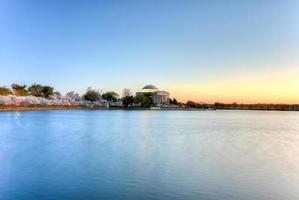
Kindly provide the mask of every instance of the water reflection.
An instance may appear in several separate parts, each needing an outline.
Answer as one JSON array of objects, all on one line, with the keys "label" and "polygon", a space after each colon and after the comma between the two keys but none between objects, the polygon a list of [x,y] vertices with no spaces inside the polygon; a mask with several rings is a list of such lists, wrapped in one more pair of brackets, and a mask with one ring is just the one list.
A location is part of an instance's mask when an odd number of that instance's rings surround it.
[{"label": "water reflection", "polygon": [[0,113],[0,199],[10,200],[17,199],[140,199],[230,199],[234,200],[293,199],[299,199],[299,114],[294,112],[240,112],[230,111],[200,112],[122,111],[45,111],[43,112]]}]

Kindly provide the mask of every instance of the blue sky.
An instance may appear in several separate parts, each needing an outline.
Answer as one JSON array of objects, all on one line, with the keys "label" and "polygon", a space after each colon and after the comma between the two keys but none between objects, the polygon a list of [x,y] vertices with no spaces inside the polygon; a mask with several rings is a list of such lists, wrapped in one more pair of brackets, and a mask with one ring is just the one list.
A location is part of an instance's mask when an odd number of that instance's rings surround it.
[{"label": "blue sky", "polygon": [[[115,90],[119,93],[124,86],[130,88],[134,91],[148,83],[157,85],[160,89],[165,89],[182,99],[188,98],[182,95],[191,95],[196,100],[200,100],[204,93],[199,89],[210,83],[217,82],[221,91],[221,80],[239,78],[240,76],[265,74],[265,81],[270,73],[297,71],[299,62],[299,1],[217,1],[184,0],[116,1],[91,1],[51,0],[47,1],[29,0],[1,0],[0,5],[0,85],[9,85],[13,82],[29,84],[34,83],[41,83],[53,85],[58,90],[63,92],[75,90],[81,93],[89,86],[105,90]],[[215,101],[222,96],[216,92],[206,101]],[[243,99],[237,95],[229,95],[224,101]],[[191,86],[194,88],[190,94],[179,92]],[[289,86],[295,90],[297,86]],[[289,96],[293,99],[298,97]]]}]

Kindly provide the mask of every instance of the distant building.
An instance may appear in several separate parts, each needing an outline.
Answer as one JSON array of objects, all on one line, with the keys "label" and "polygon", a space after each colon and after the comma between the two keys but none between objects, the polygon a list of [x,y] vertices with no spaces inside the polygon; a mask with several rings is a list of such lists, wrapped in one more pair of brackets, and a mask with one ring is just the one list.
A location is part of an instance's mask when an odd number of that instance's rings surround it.
[{"label": "distant building", "polygon": [[167,104],[169,100],[169,93],[165,91],[161,91],[156,87],[153,85],[145,85],[140,91],[136,93],[136,96],[149,95],[152,100],[153,104],[158,106],[162,104]]}]

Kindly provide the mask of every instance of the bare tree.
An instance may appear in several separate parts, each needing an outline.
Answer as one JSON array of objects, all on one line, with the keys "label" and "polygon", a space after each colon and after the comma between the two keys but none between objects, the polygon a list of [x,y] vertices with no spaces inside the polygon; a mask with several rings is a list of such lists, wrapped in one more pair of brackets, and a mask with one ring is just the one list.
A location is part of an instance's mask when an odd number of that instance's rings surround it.
[{"label": "bare tree", "polygon": [[124,88],[122,92],[122,97],[125,97],[132,96],[132,93],[130,89],[126,88]]},{"label": "bare tree", "polygon": [[66,96],[67,97],[71,99],[78,100],[80,100],[80,95],[74,91],[71,91],[67,93]]}]

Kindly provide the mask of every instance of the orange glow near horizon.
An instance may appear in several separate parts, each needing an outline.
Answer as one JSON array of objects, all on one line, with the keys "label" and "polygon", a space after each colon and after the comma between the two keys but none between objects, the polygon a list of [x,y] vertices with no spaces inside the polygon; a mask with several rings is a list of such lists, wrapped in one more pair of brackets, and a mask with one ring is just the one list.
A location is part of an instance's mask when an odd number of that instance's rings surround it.
[{"label": "orange glow near horizon", "polygon": [[202,83],[183,84],[166,87],[171,94],[171,97],[178,97],[178,101],[185,102],[191,100],[197,102],[201,102],[212,103],[216,102],[231,103],[235,102],[240,103],[264,103],[299,104],[299,69],[291,69],[293,70],[277,71],[268,73],[248,74],[240,74],[225,78],[225,79],[212,80],[208,82]]}]

